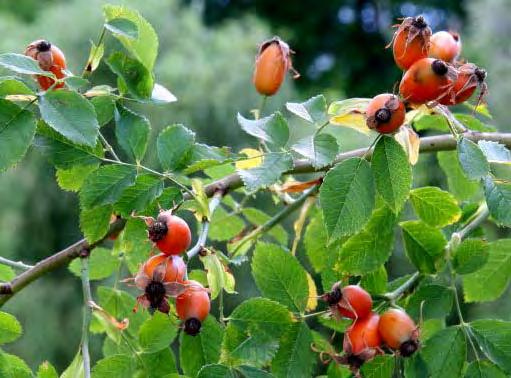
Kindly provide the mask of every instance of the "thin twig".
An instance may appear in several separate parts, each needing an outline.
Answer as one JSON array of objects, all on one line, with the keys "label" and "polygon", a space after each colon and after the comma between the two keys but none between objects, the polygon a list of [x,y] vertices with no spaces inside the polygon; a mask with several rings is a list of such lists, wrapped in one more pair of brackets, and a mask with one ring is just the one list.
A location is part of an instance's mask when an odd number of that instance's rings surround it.
[{"label": "thin twig", "polygon": [[202,225],[202,229],[198,239],[196,243],[186,254],[189,259],[193,257],[202,250],[205,246],[207,239],[209,231],[210,222],[215,210],[220,203],[222,198],[225,193],[223,190],[218,190],[213,196],[209,204],[209,218],[203,220]]},{"label": "thin twig", "polygon": [[6,265],[11,267],[19,269],[26,270],[33,268],[33,266],[31,265],[26,264],[20,261],[13,261],[6,258],[0,256],[0,264]]},{"label": "thin twig", "polygon": [[91,319],[92,314],[90,304],[93,300],[92,297],[89,278],[88,255],[81,258],[81,276],[84,302],[83,315],[82,337],[81,344],[81,348],[83,360],[84,378],[90,378],[90,365],[89,342],[89,330]]},{"label": "thin twig", "polygon": [[97,43],[95,45],[94,52],[89,56],[89,60],[87,61],[85,66],[82,72],[82,78],[85,78],[91,74],[91,71],[89,70],[89,66],[92,62],[96,56],[97,52],[99,48],[102,43],[106,33],[106,29],[105,26],[103,26],[99,35]]},{"label": "thin twig", "polygon": [[405,293],[413,288],[420,280],[421,276],[419,272],[415,272],[411,277],[400,286],[393,291],[382,295],[377,297],[388,301],[393,304]]},{"label": "thin twig", "polygon": [[98,135],[100,139],[104,146],[107,150],[112,156],[115,160],[115,161],[119,162],[121,161],[115,152],[113,148],[109,143],[107,140],[100,131],[98,131]]}]

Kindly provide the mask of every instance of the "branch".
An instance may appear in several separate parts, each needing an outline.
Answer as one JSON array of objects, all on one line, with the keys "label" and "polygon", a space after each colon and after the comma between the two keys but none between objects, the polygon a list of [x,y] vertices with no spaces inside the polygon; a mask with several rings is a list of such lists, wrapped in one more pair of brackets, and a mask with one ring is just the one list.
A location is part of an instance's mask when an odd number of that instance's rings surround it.
[{"label": "branch", "polygon": [[6,265],[11,267],[20,269],[25,270],[27,270],[33,268],[33,266],[31,265],[26,264],[20,261],[13,261],[0,256],[0,264]]},{"label": "branch", "polygon": [[202,230],[196,243],[190,250],[186,252],[188,259],[192,258],[204,248],[206,243],[209,231],[210,222],[215,210],[220,203],[223,196],[225,192],[219,189],[213,196],[209,204],[209,218],[203,220],[202,225]]},{"label": "branch", "polygon": [[[9,283],[0,284],[0,307],[15,294],[34,281],[45,274],[67,264],[74,259],[78,257],[81,250],[87,247],[91,250],[109,236],[122,230],[125,224],[125,220],[118,220],[112,226],[110,230],[102,240],[90,245],[83,239],[61,251],[39,262],[33,267],[19,275]],[[420,153],[453,150],[456,148],[456,139],[451,135],[440,135],[436,136],[421,138],[420,145]],[[205,187],[205,192],[208,197],[212,197],[218,190],[227,191],[234,190],[242,186],[243,182],[238,174],[231,174],[210,184]],[[499,142],[511,148],[511,133],[490,133],[468,132],[463,134],[467,139],[476,142],[480,140],[485,140]],[[367,148],[358,149],[339,154],[331,165],[320,169],[321,171],[325,171],[335,164],[354,157],[362,157],[367,152]],[[296,160],[294,163],[294,168],[285,174],[293,174],[308,173],[318,171],[306,160]],[[191,199],[191,195],[187,192],[182,196],[186,200]]]}]

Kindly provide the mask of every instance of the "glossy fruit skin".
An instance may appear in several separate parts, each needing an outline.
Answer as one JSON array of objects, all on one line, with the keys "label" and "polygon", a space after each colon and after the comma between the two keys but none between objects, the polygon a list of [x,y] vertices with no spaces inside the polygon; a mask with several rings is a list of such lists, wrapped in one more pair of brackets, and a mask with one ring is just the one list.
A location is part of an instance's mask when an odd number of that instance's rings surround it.
[{"label": "glossy fruit skin", "polygon": [[364,318],[357,319],[345,332],[343,346],[344,352],[351,355],[359,356],[364,360],[368,360],[378,353],[382,340],[378,331],[378,325],[381,317],[376,313],[372,313]]},{"label": "glossy fruit skin", "polygon": [[403,356],[408,356],[414,353],[417,349],[419,345],[418,339],[419,335],[419,331],[417,326],[407,313],[399,309],[390,309],[381,315],[378,330],[384,343],[389,347],[396,350],[400,350]]},{"label": "glossy fruit skin", "polygon": [[210,310],[210,298],[205,288],[197,281],[190,280],[183,283],[188,286],[185,291],[176,298],[176,311],[179,318],[185,322],[184,325],[185,332],[191,335],[196,335],[199,331],[202,323],[208,315]]},{"label": "glossy fruit skin", "polygon": [[367,122],[368,127],[377,131],[383,134],[393,133],[404,123],[406,112],[403,102],[395,95],[386,93],[375,96],[370,102],[366,110]]},{"label": "glossy fruit skin", "polygon": [[443,61],[431,58],[424,58],[414,63],[404,74],[399,87],[399,92],[404,100],[416,104],[422,104],[430,101],[434,101],[439,99],[451,90],[453,85],[456,80],[456,70]]},{"label": "glossy fruit skin", "polygon": [[182,258],[178,256],[169,256],[164,254],[161,254],[150,257],[145,263],[143,267],[144,273],[149,277],[153,277],[153,273],[156,267],[161,264],[165,264],[165,274],[162,281],[165,283],[170,282],[184,282],[184,278],[186,273],[186,265]]},{"label": "glossy fruit skin", "polygon": [[394,60],[397,66],[403,70],[407,69],[415,62],[428,56],[429,50],[429,39],[431,35],[431,30],[422,16],[410,17],[405,18],[398,28],[394,35],[392,43]]},{"label": "glossy fruit skin", "polygon": [[352,319],[367,317],[371,312],[372,304],[372,299],[368,292],[359,286],[355,285],[349,285],[342,288],[342,298],[337,305],[337,309],[342,316]]},{"label": "glossy fruit skin", "polygon": [[191,232],[187,223],[181,218],[171,214],[173,213],[169,210],[160,213],[154,223],[149,228],[149,237],[156,245],[161,252],[168,255],[178,255],[185,251],[191,245]]},{"label": "glossy fruit skin", "polygon": [[[58,79],[63,79],[66,75],[65,71],[67,66],[64,54],[58,47],[44,40],[37,40],[28,45],[25,51],[25,55],[29,56],[38,61],[39,65],[43,70],[52,72]],[[41,89],[46,90],[50,88],[54,84],[54,80],[45,76],[36,76],[38,82]],[[64,87],[64,83],[59,83],[53,88],[60,88]]]},{"label": "glossy fruit skin", "polygon": [[429,56],[433,58],[440,59],[447,62],[453,62],[459,55],[461,51],[461,40],[459,34],[451,32],[444,31],[440,31],[433,34],[430,39],[430,45]]},{"label": "glossy fruit skin", "polygon": [[[256,89],[261,95],[270,96],[274,95],[279,89],[283,82],[288,71],[293,69],[290,55],[291,51],[288,45],[277,37],[264,42],[260,47],[256,60],[255,68],[253,76],[253,82]],[[295,73],[295,78],[299,76]]]},{"label": "glossy fruit skin", "polygon": [[485,81],[486,75],[486,71],[478,67],[471,63],[462,64],[458,69],[458,76],[453,86],[451,91],[440,99],[439,98],[439,103],[445,105],[454,105],[462,103],[468,100],[474,93],[479,86],[481,92],[479,100],[487,93],[487,87]]}]

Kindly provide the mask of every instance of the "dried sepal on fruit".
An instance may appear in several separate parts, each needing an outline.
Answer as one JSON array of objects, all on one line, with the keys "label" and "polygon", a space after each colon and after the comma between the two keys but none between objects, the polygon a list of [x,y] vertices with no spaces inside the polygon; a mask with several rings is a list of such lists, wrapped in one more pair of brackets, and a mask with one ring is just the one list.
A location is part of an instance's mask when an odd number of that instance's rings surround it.
[{"label": "dried sepal on fruit", "polygon": [[[52,72],[57,79],[63,79],[66,75],[66,70],[67,66],[64,54],[58,47],[45,40],[36,40],[28,45],[25,50],[25,55],[28,56],[37,61],[42,70]],[[44,76],[37,75],[36,77],[41,89],[46,90],[54,85],[55,81],[51,78]],[[62,88],[65,84],[61,82],[55,85],[55,88]]]},{"label": "dried sepal on fruit", "polygon": [[176,311],[179,318],[183,321],[184,331],[189,335],[194,336],[198,334],[204,321],[208,315],[210,310],[210,300],[208,290],[202,286],[199,282],[191,280],[184,281],[185,289],[176,299]]},{"label": "dried sepal on fruit", "polygon": [[413,63],[420,59],[427,57],[429,52],[429,42],[432,32],[423,16],[422,16],[404,18],[401,24],[394,25],[397,29],[393,36],[392,40],[388,47],[392,46],[394,59],[398,67],[404,70],[408,69]]},{"label": "dried sepal on fruit", "polygon": [[430,57],[440,59],[447,62],[453,62],[460,55],[461,49],[461,39],[459,34],[455,32],[440,31],[433,34],[430,39],[430,46],[429,55]]},{"label": "dried sepal on fruit", "polygon": [[158,310],[164,313],[168,313],[170,309],[167,299],[170,297],[176,297],[185,291],[186,287],[184,280],[186,273],[186,265],[181,257],[177,256],[168,256],[164,254],[159,254],[148,259],[140,268],[134,280],[135,285],[145,293],[137,297],[137,302],[144,307],[153,311]]},{"label": "dried sepal on fruit", "polygon": [[405,72],[400,83],[399,90],[403,100],[415,104],[421,104],[433,101],[437,101],[447,94],[451,91],[458,76],[458,71],[451,65],[439,59],[425,58],[417,61]]},{"label": "dried sepal on fruit", "polygon": [[253,82],[257,91],[262,95],[271,96],[277,92],[284,80],[287,72],[291,70],[294,80],[301,75],[293,68],[291,57],[292,51],[287,44],[278,37],[274,37],[264,42],[260,46],[256,59],[255,68],[253,76]]},{"label": "dried sepal on fruit", "polygon": [[375,96],[370,102],[366,111],[366,122],[368,127],[380,133],[386,134],[395,132],[404,122],[406,114],[405,106],[396,95],[386,93]]},{"label": "dried sepal on fruit", "polygon": [[148,237],[157,247],[162,253],[169,255],[177,255],[182,253],[191,245],[191,232],[187,223],[181,218],[172,214],[172,210],[161,211],[156,219],[150,218],[145,218],[146,223],[148,226]]},{"label": "dried sepal on fruit", "polygon": [[372,303],[372,299],[368,292],[359,286],[355,285],[350,285],[342,287],[340,282],[336,282],[332,287],[330,292],[324,294],[322,298],[330,307],[331,312],[333,316],[338,318],[345,317],[352,319],[363,318],[367,317],[371,313]]},{"label": "dried sepal on fruit", "polygon": [[419,329],[407,313],[402,310],[393,308],[381,315],[378,329],[383,341],[385,345],[394,350],[399,351],[399,354],[405,357],[411,356],[420,346],[419,336],[420,334]]},{"label": "dried sepal on fruit", "polygon": [[487,93],[488,89],[485,79],[487,74],[485,70],[472,63],[464,63],[458,69],[458,76],[451,89],[447,94],[438,100],[439,103],[445,105],[454,105],[462,103],[468,100],[473,95],[477,88],[479,88],[479,95],[476,103],[479,104]]}]

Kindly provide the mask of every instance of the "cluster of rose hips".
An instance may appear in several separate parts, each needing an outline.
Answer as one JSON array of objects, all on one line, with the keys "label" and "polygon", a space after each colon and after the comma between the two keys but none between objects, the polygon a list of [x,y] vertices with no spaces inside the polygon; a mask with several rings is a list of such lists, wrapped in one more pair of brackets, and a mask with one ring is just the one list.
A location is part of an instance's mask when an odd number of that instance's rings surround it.
[{"label": "cluster of rose hips", "polygon": [[382,347],[386,347],[405,357],[412,355],[419,348],[419,330],[412,319],[402,309],[392,308],[380,315],[372,310],[372,299],[369,293],[359,286],[353,285],[342,287],[340,283],[335,283],[329,293],[324,294],[323,298],[327,303],[334,318],[339,318],[343,317],[353,319],[353,323],[348,327],[344,335],[343,346],[344,356],[338,361],[349,365],[352,369],[357,370],[365,362],[384,352]]},{"label": "cluster of rose hips", "polygon": [[466,101],[473,95],[476,89],[480,87],[479,103],[487,90],[485,81],[486,72],[474,64],[461,61],[459,57],[461,50],[461,43],[460,36],[456,33],[444,31],[440,31],[433,34],[430,28],[422,16],[404,18],[402,23],[398,25],[392,41],[393,55],[397,66],[405,71],[399,86],[399,96],[391,94],[381,94],[373,98],[366,111],[368,127],[382,133],[393,133],[404,123],[406,110],[404,105],[413,106],[425,104],[432,105],[456,105]]},{"label": "cluster of rose hips", "polygon": [[[170,308],[167,298],[175,298],[177,316],[184,322],[184,331],[191,335],[196,335],[200,330],[202,321],[206,318],[210,310],[210,299],[207,291],[199,282],[187,279],[187,265],[179,255],[186,251],[191,242],[191,234],[190,229],[184,220],[176,216],[170,210],[161,212],[156,219],[152,218],[146,218],[149,238],[161,253],[151,257],[141,266],[135,278],[135,285],[145,292],[136,299],[138,303],[151,311],[157,310],[169,314]],[[45,40],[37,40],[28,45],[24,53],[38,62],[41,69],[52,72],[58,80],[66,77],[66,62],[63,52],[56,46]],[[56,83],[54,79],[44,76],[37,75],[36,78],[42,90],[64,87],[63,81]]]},{"label": "cluster of rose hips", "polygon": [[200,330],[202,323],[208,315],[210,310],[210,300],[207,289],[202,286],[199,282],[187,279],[187,267],[181,255],[191,245],[191,235],[190,228],[184,220],[177,216],[173,215],[171,210],[161,211],[157,218],[145,218],[148,228],[148,237],[161,253],[151,257],[141,266],[135,278],[135,285],[145,293],[137,297],[137,302],[152,312],[156,310],[168,314],[170,310],[168,298],[175,298],[175,306],[178,317],[183,321],[184,331],[190,335],[196,335]]}]

